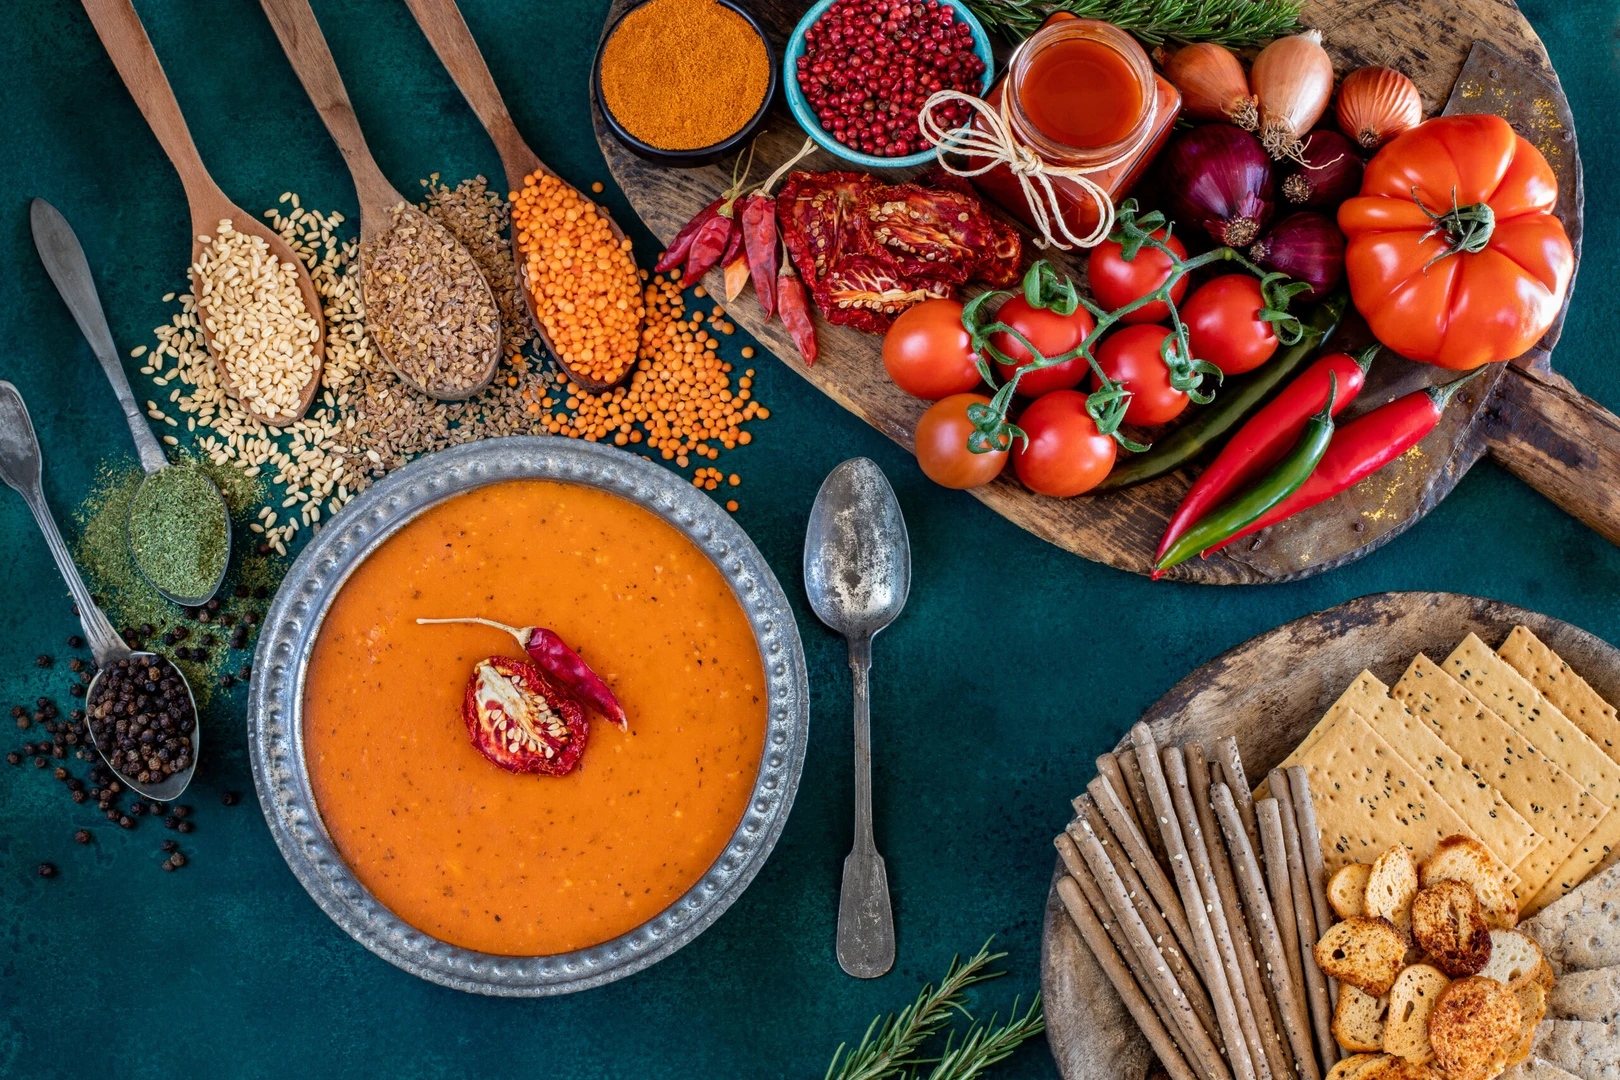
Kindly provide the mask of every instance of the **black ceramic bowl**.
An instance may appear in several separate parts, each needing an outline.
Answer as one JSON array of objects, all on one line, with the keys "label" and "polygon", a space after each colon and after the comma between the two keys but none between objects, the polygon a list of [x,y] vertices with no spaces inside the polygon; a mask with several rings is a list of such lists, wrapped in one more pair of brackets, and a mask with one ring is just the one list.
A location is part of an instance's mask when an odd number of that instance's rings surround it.
[{"label": "black ceramic bowl", "polygon": [[608,108],[602,93],[601,66],[603,50],[626,16],[645,5],[638,4],[628,10],[616,20],[601,40],[592,63],[592,92],[607,125],[621,143],[641,158],[669,167],[688,168],[712,164],[753,138],[765,122],[779,88],[780,78],[777,54],[765,29],[756,17],[741,5],[730,0],[715,0],[743,17],[764,44],[769,75],[765,95],[757,111],[741,129],[722,141],[707,147],[685,150],[669,150],[658,148],[637,138],[624,128]]}]

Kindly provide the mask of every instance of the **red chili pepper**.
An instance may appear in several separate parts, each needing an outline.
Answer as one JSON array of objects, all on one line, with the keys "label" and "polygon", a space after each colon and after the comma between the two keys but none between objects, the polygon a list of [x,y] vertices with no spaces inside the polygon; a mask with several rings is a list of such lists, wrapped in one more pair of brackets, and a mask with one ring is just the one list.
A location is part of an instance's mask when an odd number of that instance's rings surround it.
[{"label": "red chili pepper", "polygon": [[686,258],[698,231],[716,212],[725,199],[716,200],[698,213],[679,231],[664,254],[660,257],[653,270],[657,273],[666,273],[682,263]]},{"label": "red chili pepper", "polygon": [[814,324],[803,282],[794,270],[791,259],[784,257],[781,261],[776,282],[779,313],[783,323],[808,365],[813,365],[817,357],[818,347]]},{"label": "red chili pepper", "polygon": [[445,619],[417,619],[418,624],[470,623],[488,626],[508,632],[551,679],[555,680],[566,692],[592,708],[622,729],[627,729],[627,718],[624,710],[607,684],[554,631],[539,627],[515,628],[492,620],[470,617]]},{"label": "red chili pepper", "polygon": [[741,218],[743,239],[749,266],[757,294],[767,319],[774,315],[776,310],[777,252],[777,226],[775,198],[771,196],[757,193],[749,196],[744,202]]},{"label": "red chili pepper", "polygon": [[1242,537],[1250,535],[1324,501],[1360,482],[1417,444],[1436,427],[1448,402],[1458,389],[1485,369],[1481,368],[1460,379],[1403,396],[1340,427],[1313,473],[1299,489],[1243,530],[1202,553],[1206,556]]},{"label": "red chili pepper", "polygon": [[1343,353],[1326,354],[1315,361],[1237,431],[1187,492],[1168,525],[1154,558],[1161,559],[1173,543],[1200,519],[1277,462],[1297,442],[1307,420],[1327,403],[1332,377],[1337,376],[1338,394],[1333,410],[1335,414],[1362,390],[1365,376],[1378,347],[1374,346],[1355,358]]},{"label": "red chili pepper", "polygon": [[584,751],[589,732],[580,705],[552,684],[537,665],[503,656],[491,656],[476,664],[464,700],[464,717],[472,744],[494,764],[513,773],[541,773],[560,777],[574,769]]},{"label": "red chili pepper", "polygon": [[689,285],[697,283],[707,271],[719,262],[732,241],[734,235],[739,232],[737,223],[730,214],[728,206],[723,206],[699,228],[693,240],[683,272],[683,282]]}]

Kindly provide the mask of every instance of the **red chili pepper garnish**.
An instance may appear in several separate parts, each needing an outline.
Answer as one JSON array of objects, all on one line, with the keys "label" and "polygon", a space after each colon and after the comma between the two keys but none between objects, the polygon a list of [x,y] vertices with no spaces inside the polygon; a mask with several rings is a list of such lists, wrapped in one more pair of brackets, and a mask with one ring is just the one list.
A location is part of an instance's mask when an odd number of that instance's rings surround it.
[{"label": "red chili pepper garnish", "polygon": [[723,206],[699,228],[694,237],[683,272],[683,281],[688,285],[697,283],[707,271],[720,262],[738,229],[737,224],[729,212],[729,206]]},{"label": "red chili pepper garnish", "polygon": [[1244,536],[1250,535],[1322,502],[1360,482],[1416,445],[1436,427],[1446,406],[1457,390],[1484,370],[1483,366],[1461,379],[1408,394],[1351,421],[1339,428],[1312,475],[1300,488],[1246,528],[1203,552],[1205,556]]},{"label": "red chili pepper garnish", "polygon": [[767,319],[774,315],[776,310],[777,252],[776,200],[771,195],[756,193],[744,200],[741,218],[743,241],[756,292]]},{"label": "red chili pepper garnish", "polygon": [[609,721],[626,730],[628,723],[625,711],[605,681],[586,664],[584,660],[553,631],[540,627],[517,628],[483,618],[469,617],[444,619],[417,619],[418,624],[442,624],[471,623],[503,630],[512,635],[549,678],[559,684],[563,691],[594,709]]},{"label": "red chili pepper garnish", "polygon": [[1155,555],[1156,561],[1191,526],[1277,462],[1297,442],[1307,420],[1327,403],[1331,379],[1337,378],[1338,393],[1334,409],[1335,415],[1361,391],[1377,346],[1354,358],[1341,352],[1321,356],[1253,416],[1232,437],[1188,491],[1171,519]]},{"label": "red chili pepper garnish", "polygon": [[818,347],[815,328],[803,282],[795,272],[790,257],[781,259],[776,285],[779,313],[785,327],[797,346],[807,365],[813,365],[817,357]]},{"label": "red chili pepper garnish", "polygon": [[655,264],[654,273],[665,273],[680,265],[687,257],[697,233],[708,220],[713,217],[724,200],[723,196],[707,206],[691,219],[677,234],[666,251]]},{"label": "red chili pepper garnish", "polygon": [[733,227],[729,235],[723,255],[720,261],[722,266],[729,266],[741,256],[743,252],[744,237],[743,230],[734,206],[732,210]]},{"label": "red chili pepper garnish", "polygon": [[503,656],[492,656],[478,662],[469,682],[464,703],[464,717],[472,744],[494,764],[510,772],[563,776],[576,766],[585,748],[588,730],[581,706],[551,683],[537,665]]}]

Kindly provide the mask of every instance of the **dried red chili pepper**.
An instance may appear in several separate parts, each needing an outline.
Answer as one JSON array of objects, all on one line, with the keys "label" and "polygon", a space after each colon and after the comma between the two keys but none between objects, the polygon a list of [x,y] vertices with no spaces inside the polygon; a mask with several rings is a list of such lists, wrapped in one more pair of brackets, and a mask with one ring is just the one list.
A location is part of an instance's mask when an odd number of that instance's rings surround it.
[{"label": "dried red chili pepper", "polygon": [[589,731],[581,707],[551,683],[536,664],[501,656],[492,656],[478,662],[469,682],[462,710],[472,744],[494,764],[510,772],[561,776],[573,770],[584,751]]},{"label": "dried red chili pepper", "polygon": [[549,678],[559,683],[564,691],[595,710],[622,729],[627,729],[627,718],[624,710],[607,684],[554,632],[546,628],[532,626],[516,628],[491,620],[474,617],[443,619],[417,619],[418,624],[448,624],[469,623],[487,626],[505,631],[512,635]]},{"label": "dried red chili pepper", "polygon": [[699,228],[693,240],[683,272],[683,280],[690,284],[698,282],[704,274],[721,260],[737,231],[737,224],[727,211],[727,207],[723,206]]},{"label": "dried red chili pepper", "polygon": [[774,315],[776,310],[777,250],[776,209],[775,199],[767,194],[755,193],[744,200],[741,218],[743,240],[748,264],[755,286],[756,292],[767,319]]},{"label": "dried red chili pepper", "polygon": [[784,256],[779,266],[776,288],[779,312],[783,323],[799,350],[807,365],[813,365],[817,357],[818,347],[814,324],[803,282],[794,271],[792,260]]},{"label": "dried red chili pepper", "polygon": [[724,200],[723,196],[707,206],[691,219],[676,235],[665,252],[654,266],[654,273],[665,273],[680,265],[687,257],[697,233],[708,220],[713,217]]}]

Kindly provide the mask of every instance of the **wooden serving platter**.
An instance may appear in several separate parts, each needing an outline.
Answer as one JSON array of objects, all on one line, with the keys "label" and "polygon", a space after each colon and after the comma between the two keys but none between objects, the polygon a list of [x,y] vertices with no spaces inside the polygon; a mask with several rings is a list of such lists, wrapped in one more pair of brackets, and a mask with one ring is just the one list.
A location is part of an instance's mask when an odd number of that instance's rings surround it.
[{"label": "wooden serving platter", "polygon": [[[1217,584],[1284,581],[1320,572],[1362,556],[1405,530],[1449,493],[1463,474],[1486,452],[1605,537],[1620,544],[1620,422],[1576,390],[1547,363],[1562,317],[1536,348],[1512,365],[1500,365],[1459,395],[1435,432],[1401,459],[1350,492],[1205,560],[1192,560],[1170,573],[1177,579]],[[1569,107],[1541,42],[1512,0],[1306,0],[1303,22],[1322,30],[1339,73],[1367,64],[1387,64],[1407,72],[1421,90],[1426,112],[1493,112],[1506,116],[1545,153],[1561,180],[1560,214],[1579,252],[1582,212],[1580,161]],[[1186,470],[1132,490],[1061,500],[1035,495],[1016,482],[1010,471],[974,495],[1028,531],[1086,558],[1145,574],[1166,521],[1197,472]],[[880,364],[881,338],[818,321],[822,358],[807,369],[778,320],[767,324],[751,289],[727,308],[730,317],[828,396],[909,450],[915,423],[927,405],[893,386]],[[593,101],[597,136],[611,171],[644,221],[663,242],[728,186],[732,161],[689,171],[662,168],[636,157],[615,140]],[[1348,418],[1422,386],[1445,381],[1451,374],[1383,352]],[[774,121],[759,141],[754,172],[761,179],[797,150],[804,136],[779,100]],[[749,5],[782,47],[808,4],[793,0],[750,0]],[[1335,347],[1355,347],[1372,340],[1360,318],[1352,317],[1341,330]],[[835,158],[818,150],[801,167],[817,171],[841,167]],[[1084,260],[1050,252],[1073,276],[1082,280]],[[636,0],[614,0],[608,26]],[[721,272],[714,270],[707,283],[717,291]],[[1040,253],[1027,243],[1027,258]]]},{"label": "wooden serving platter", "polygon": [[[1578,671],[1608,701],[1620,700],[1620,651],[1592,634],[1551,617],[1495,601],[1449,593],[1400,592],[1370,595],[1289,623],[1247,641],[1187,675],[1143,715],[1160,746],[1196,742],[1207,747],[1226,734],[1236,736],[1250,781],[1259,780],[1287,756],[1339,695],[1364,668],[1392,686],[1418,652],[1443,658],[1471,632],[1495,648],[1516,625],[1524,625]],[[1069,918],[1054,888],[1046,901],[1042,953],[1042,990],[1050,1046],[1064,1080],[1142,1080],[1153,1054]],[[1083,791],[1092,771],[1073,779],[1075,793]],[[1053,881],[1064,872],[1059,860]],[[1129,749],[1128,735],[1117,749]]]}]

